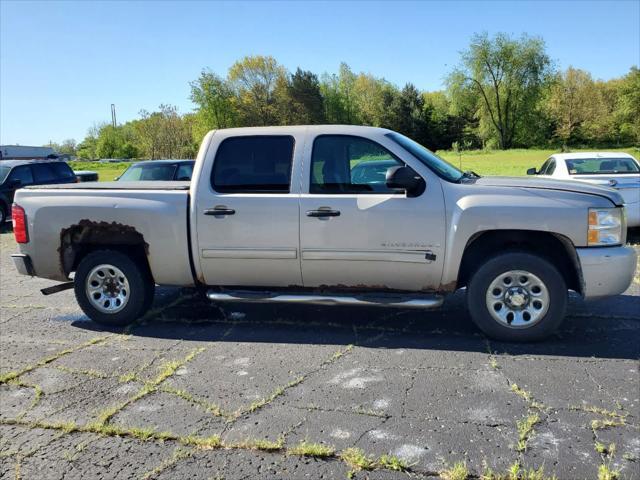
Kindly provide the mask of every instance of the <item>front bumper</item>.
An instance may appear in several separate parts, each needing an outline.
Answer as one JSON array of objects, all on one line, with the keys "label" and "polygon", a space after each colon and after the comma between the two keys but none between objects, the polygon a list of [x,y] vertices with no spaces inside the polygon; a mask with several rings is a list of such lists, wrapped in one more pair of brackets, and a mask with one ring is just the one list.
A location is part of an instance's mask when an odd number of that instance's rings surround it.
[{"label": "front bumper", "polygon": [[19,273],[23,275],[35,276],[35,272],[30,258],[28,255],[22,254],[12,254],[11,256],[15,266]]},{"label": "front bumper", "polygon": [[593,299],[610,296],[617,295],[627,290],[633,279],[637,263],[637,254],[634,248],[629,246],[622,246],[618,247],[605,247],[601,248],[593,247],[576,249],[581,266],[584,285],[583,295],[585,299]]}]

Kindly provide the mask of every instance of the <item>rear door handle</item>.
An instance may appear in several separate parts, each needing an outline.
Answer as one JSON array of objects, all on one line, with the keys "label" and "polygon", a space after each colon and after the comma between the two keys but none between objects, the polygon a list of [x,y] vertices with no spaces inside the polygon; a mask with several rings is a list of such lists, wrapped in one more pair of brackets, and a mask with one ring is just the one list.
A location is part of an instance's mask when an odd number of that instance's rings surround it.
[{"label": "rear door handle", "polygon": [[314,217],[318,218],[327,217],[335,217],[340,216],[340,211],[336,210],[326,209],[319,209],[315,210],[310,210],[305,213],[309,217]]},{"label": "rear door handle", "polygon": [[218,216],[234,215],[236,210],[228,208],[225,206],[215,206],[217,207],[205,209],[204,213],[205,215]]}]

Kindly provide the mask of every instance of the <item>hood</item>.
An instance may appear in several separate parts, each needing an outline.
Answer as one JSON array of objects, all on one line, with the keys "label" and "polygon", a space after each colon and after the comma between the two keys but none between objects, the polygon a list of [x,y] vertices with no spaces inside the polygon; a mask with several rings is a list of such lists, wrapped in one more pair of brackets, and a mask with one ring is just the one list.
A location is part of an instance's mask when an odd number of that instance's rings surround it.
[{"label": "hood", "polygon": [[623,205],[623,198],[617,191],[608,187],[584,182],[569,180],[556,180],[544,178],[516,177],[507,177],[489,176],[477,179],[475,185],[498,187],[512,187],[529,189],[550,190],[573,192],[583,194],[595,195],[606,198],[616,205]]}]

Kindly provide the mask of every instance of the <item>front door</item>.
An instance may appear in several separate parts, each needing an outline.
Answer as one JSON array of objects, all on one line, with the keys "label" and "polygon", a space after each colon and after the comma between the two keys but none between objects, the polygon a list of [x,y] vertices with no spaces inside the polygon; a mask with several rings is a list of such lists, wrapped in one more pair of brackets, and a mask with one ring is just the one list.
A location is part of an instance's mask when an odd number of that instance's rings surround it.
[{"label": "front door", "polygon": [[208,178],[201,178],[196,201],[196,209],[198,256],[205,283],[209,285],[250,286],[302,286],[299,250],[299,194],[292,192],[291,183],[295,144],[304,144],[304,138],[287,135],[235,136],[218,132],[213,137],[210,149],[214,158],[212,170],[208,172],[203,171],[199,174]]},{"label": "front door", "polygon": [[386,169],[406,163],[380,143],[362,137],[343,135],[320,135],[314,138],[311,149],[304,158],[307,166],[304,170],[309,182],[301,199],[300,216],[302,267],[304,286],[311,287],[374,289],[392,289],[416,291],[430,291],[438,289],[443,267],[445,214],[442,187],[437,179],[428,178],[425,192],[417,198],[408,198],[405,192],[387,188],[385,182]]}]

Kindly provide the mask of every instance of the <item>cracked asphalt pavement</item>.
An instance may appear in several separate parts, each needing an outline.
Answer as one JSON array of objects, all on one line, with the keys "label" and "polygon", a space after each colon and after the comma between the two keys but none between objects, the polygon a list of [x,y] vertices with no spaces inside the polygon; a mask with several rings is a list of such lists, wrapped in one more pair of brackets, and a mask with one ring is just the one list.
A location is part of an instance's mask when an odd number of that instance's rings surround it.
[{"label": "cracked asphalt pavement", "polygon": [[126,330],[106,330],[87,319],[76,304],[71,290],[45,297],[38,290],[54,283],[17,275],[8,254],[17,250],[10,230],[0,234],[0,478],[55,479],[60,478],[153,479],[368,478],[376,479],[445,477],[454,463],[465,462],[470,478],[503,474],[517,462],[522,472],[532,469],[560,479],[596,478],[602,465],[624,478],[640,478],[640,275],[622,296],[588,304],[572,298],[567,319],[558,334],[544,343],[516,345],[489,341],[472,325],[464,308],[464,291],[449,299],[441,311],[234,304],[217,307],[193,291],[159,288],[151,315]]}]

